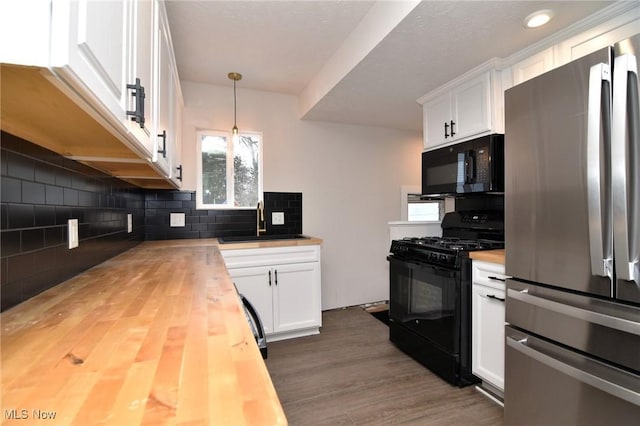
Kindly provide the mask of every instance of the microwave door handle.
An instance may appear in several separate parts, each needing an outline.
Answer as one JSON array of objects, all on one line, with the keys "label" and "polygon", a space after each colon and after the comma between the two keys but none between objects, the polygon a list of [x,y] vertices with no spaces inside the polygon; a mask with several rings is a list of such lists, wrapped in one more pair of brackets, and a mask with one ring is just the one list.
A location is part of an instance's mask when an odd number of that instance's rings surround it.
[{"label": "microwave door handle", "polygon": [[606,181],[601,181],[601,172],[604,166],[601,156],[601,149],[610,145],[604,139],[608,137],[611,98],[610,91],[610,66],[600,63],[591,67],[589,81],[587,125],[587,181],[589,233],[591,264],[591,270],[593,275],[612,278],[611,261],[611,226],[609,220],[610,201],[604,195],[608,193],[603,187]]},{"label": "microwave door handle", "polygon": [[[616,260],[615,264],[617,277],[629,281],[634,281],[640,285],[640,273],[638,268],[640,245],[640,231],[638,221],[639,209],[637,197],[640,186],[640,178],[638,174],[638,157],[630,158],[633,153],[637,156],[640,148],[640,117],[638,91],[638,71],[637,58],[629,53],[615,58],[613,80],[613,104],[611,138],[612,182],[614,246]],[[634,204],[634,195],[631,191],[636,191]],[[629,182],[632,178],[636,182]]]},{"label": "microwave door handle", "polygon": [[475,151],[470,150],[465,153],[465,183],[470,184],[475,183],[476,171],[475,155]]}]

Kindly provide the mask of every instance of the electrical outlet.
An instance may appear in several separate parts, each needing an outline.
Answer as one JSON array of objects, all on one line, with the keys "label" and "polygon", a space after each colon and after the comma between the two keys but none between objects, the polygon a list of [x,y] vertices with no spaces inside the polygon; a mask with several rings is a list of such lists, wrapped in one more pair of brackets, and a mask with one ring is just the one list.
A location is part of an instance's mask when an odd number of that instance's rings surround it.
[{"label": "electrical outlet", "polygon": [[78,226],[78,219],[68,219],[68,248],[71,249],[79,247]]},{"label": "electrical outlet", "polygon": [[132,214],[127,214],[127,231],[128,233],[132,233]]},{"label": "electrical outlet", "polygon": [[170,227],[185,227],[185,213],[170,213]]},{"label": "electrical outlet", "polygon": [[272,224],[275,225],[284,225],[284,212],[272,212]]}]

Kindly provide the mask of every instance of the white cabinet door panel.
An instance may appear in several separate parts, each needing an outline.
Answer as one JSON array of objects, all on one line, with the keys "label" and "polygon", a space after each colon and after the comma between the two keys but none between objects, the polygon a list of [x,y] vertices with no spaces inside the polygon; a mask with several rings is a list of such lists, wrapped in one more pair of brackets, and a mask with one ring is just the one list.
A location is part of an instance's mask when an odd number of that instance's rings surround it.
[{"label": "white cabinet door panel", "polygon": [[512,66],[512,75],[513,85],[516,85],[542,74],[552,69],[553,67],[553,48],[549,48],[545,50],[529,57]]},{"label": "white cabinet door panel", "polygon": [[454,90],[452,96],[452,103],[454,110],[454,139],[462,139],[491,130],[491,85],[489,72],[484,74],[465,83]]},{"label": "white cabinet door panel", "polygon": [[154,81],[154,89],[155,103],[153,112],[155,128],[152,135],[154,142],[154,146],[152,156],[152,161],[157,162],[168,178],[170,175],[169,165],[170,163],[170,157],[173,152],[173,140],[175,137],[175,130],[172,126],[172,116],[174,83],[173,78],[173,74],[170,60],[171,54],[170,46],[168,38],[167,29],[162,22],[157,29],[156,61]]},{"label": "white cabinet door panel", "polygon": [[269,284],[269,276],[270,268],[262,267],[251,267],[249,268],[241,268],[230,270],[229,273],[239,292],[244,295],[255,308],[262,322],[265,334],[270,334],[274,332],[273,315],[272,288]]},{"label": "white cabinet door panel", "polygon": [[52,3],[52,25],[51,64],[71,85],[82,90],[88,88],[98,102],[111,114],[113,120],[122,121],[126,117],[127,99],[126,87],[127,69],[129,2],[123,0],[103,1],[77,0],[79,1],[57,2]]},{"label": "white cabinet door panel", "polygon": [[449,130],[445,133],[445,123],[448,124],[452,118],[451,107],[451,99],[450,94],[446,94],[431,101],[425,104],[423,108],[424,144],[424,149],[428,149],[452,141]]},{"label": "white cabinet door panel", "polygon": [[472,264],[472,373],[503,392],[504,386],[505,300],[505,267],[501,264],[474,260]]},{"label": "white cabinet door panel", "polygon": [[319,316],[321,312],[320,295],[320,286],[318,280],[318,262],[308,263],[281,265],[274,268],[275,288],[274,296],[275,330],[281,332],[311,327],[321,325]]},{"label": "white cabinet door panel", "polygon": [[[139,0],[132,3],[132,21],[131,35],[132,39],[129,60],[128,84],[134,84],[139,79],[141,85],[144,89],[144,123],[137,122],[128,117],[126,121],[126,125],[140,145],[144,148],[150,159],[153,151],[154,140],[151,133],[155,127],[152,109],[156,102],[153,84],[154,68],[153,56],[155,31],[157,27],[155,16],[156,0]],[[128,99],[128,111],[136,111],[136,98],[130,95]]]},{"label": "white cabinet door panel", "polygon": [[505,295],[503,291],[480,285],[474,284],[472,291],[472,334],[473,338],[472,347],[473,354],[472,358],[472,369],[473,373],[501,390],[504,390],[504,343],[505,309],[504,299]]}]

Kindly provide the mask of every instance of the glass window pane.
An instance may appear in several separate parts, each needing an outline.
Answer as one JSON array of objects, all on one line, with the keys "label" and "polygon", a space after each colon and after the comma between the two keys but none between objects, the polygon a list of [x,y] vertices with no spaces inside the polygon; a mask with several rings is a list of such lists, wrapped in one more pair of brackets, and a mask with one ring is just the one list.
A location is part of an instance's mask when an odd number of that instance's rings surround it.
[{"label": "glass window pane", "polygon": [[204,204],[227,204],[227,187],[226,183],[227,171],[227,138],[222,136],[204,135],[201,140],[202,150],[202,196]]},{"label": "glass window pane", "polygon": [[420,202],[418,203],[408,203],[408,221],[440,221],[439,212],[440,202]]},{"label": "glass window pane", "polygon": [[259,195],[259,163],[260,141],[258,135],[251,135],[241,134],[234,144],[234,190],[235,206],[244,207],[256,206]]}]

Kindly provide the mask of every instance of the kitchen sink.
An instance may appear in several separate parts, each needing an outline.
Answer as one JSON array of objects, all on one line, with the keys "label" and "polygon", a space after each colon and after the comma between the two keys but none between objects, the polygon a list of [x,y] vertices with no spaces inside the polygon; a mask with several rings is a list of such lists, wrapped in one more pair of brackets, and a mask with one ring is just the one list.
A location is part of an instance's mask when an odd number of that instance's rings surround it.
[{"label": "kitchen sink", "polygon": [[275,235],[245,236],[237,236],[219,237],[218,240],[219,244],[232,243],[252,242],[259,241],[287,240],[309,239],[310,237],[305,236],[301,234],[273,234]]}]

